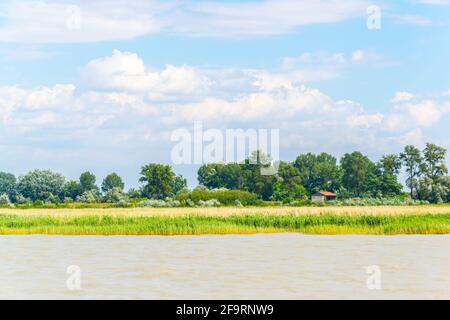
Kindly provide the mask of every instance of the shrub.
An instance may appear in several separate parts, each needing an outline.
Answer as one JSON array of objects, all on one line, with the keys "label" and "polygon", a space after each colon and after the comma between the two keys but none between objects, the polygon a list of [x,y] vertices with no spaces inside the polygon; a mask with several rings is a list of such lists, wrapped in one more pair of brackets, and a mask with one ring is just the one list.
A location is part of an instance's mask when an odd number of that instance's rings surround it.
[{"label": "shrub", "polygon": [[201,207],[218,207],[222,204],[216,199],[210,199],[205,201],[201,200],[198,203],[198,205]]},{"label": "shrub", "polygon": [[30,198],[27,198],[20,194],[19,193],[16,197],[16,203],[20,205],[32,205],[32,202]]},{"label": "shrub", "polygon": [[236,198],[234,205],[237,207],[243,207],[242,203],[238,200]]},{"label": "shrub", "polygon": [[129,198],[126,193],[124,193],[122,188],[120,187],[112,187],[114,188],[108,190],[105,196],[105,202],[110,203],[115,203],[120,204],[118,203],[127,204],[129,203]]},{"label": "shrub", "polygon": [[82,195],[77,197],[77,202],[86,203],[94,203],[98,202],[98,200],[96,196],[93,191],[87,191],[82,194]]},{"label": "shrub", "polygon": [[246,191],[238,190],[216,189],[208,190],[197,188],[192,191],[188,193],[179,194],[178,199],[181,201],[186,201],[189,199],[195,203],[199,203],[201,201],[206,201],[214,199],[222,204],[231,206],[236,204],[237,199],[241,204],[245,206],[250,205],[255,205],[257,202],[257,196],[254,194]]},{"label": "shrub", "polygon": [[177,200],[173,200],[169,198],[165,200],[148,199],[142,201],[137,204],[138,207],[152,207],[156,208],[179,207],[181,204],[181,202]]},{"label": "shrub", "polygon": [[10,201],[9,196],[6,194],[1,194],[0,197],[0,207],[12,207],[13,205]]}]

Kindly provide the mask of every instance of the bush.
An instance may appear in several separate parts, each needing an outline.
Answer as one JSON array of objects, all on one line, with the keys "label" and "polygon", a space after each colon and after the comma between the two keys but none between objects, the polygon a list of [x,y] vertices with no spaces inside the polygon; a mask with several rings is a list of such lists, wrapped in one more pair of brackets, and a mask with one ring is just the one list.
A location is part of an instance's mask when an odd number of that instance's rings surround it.
[{"label": "bush", "polygon": [[27,198],[20,194],[19,193],[16,197],[16,203],[20,205],[32,205],[32,202],[30,198]]},{"label": "bush", "polygon": [[0,207],[13,207],[13,205],[10,201],[9,196],[6,194],[1,194],[0,197]]},{"label": "bush", "polygon": [[96,196],[93,191],[87,191],[82,194],[82,195],[77,197],[77,202],[86,203],[94,203],[98,202],[98,198]]},{"label": "bush", "polygon": [[234,206],[235,205],[237,207],[243,207],[242,203],[238,200],[235,200]]},{"label": "bush", "polygon": [[210,199],[205,201],[201,200],[198,203],[198,205],[201,207],[218,207],[222,204],[216,199]]},{"label": "bush", "polygon": [[208,190],[197,188],[192,191],[188,193],[179,194],[178,198],[181,202],[189,200],[199,204],[201,200],[202,201],[206,201],[214,199],[224,205],[232,206],[236,204],[236,200],[240,202],[243,206],[251,205],[255,205],[257,202],[257,197],[255,194],[245,191],[239,190],[217,189]]},{"label": "bush", "polygon": [[181,206],[181,202],[177,200],[173,200],[169,198],[165,199],[167,200],[160,200],[150,199],[144,200],[138,203],[136,207],[145,207],[164,208],[177,207]]},{"label": "bush", "polygon": [[115,203],[125,205],[129,203],[129,198],[126,193],[124,193],[122,188],[118,187],[112,187],[114,188],[108,190],[105,196],[105,202],[110,203]]},{"label": "bush", "polygon": [[353,198],[341,200],[337,200],[324,202],[315,202],[314,205],[317,206],[388,206],[392,205],[396,206],[407,205],[416,205],[429,204],[429,201],[417,200],[412,200],[411,198],[401,197],[396,197],[394,198]]}]

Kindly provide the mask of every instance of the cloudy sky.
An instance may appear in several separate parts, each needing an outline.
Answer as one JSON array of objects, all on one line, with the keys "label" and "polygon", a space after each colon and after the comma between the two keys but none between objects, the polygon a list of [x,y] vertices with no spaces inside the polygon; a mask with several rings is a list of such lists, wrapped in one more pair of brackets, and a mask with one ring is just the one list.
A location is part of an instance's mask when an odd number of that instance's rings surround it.
[{"label": "cloudy sky", "polygon": [[[363,0],[165,1],[112,0],[106,1],[7,1],[0,3],[0,170],[20,174],[35,168],[47,168],[61,172],[70,178],[76,178],[82,170],[92,170],[100,178],[114,170],[124,177],[128,187],[136,185],[140,166],[152,162],[171,163],[170,154],[174,144],[170,139],[171,133],[178,128],[192,129],[194,121],[202,120],[206,128],[280,128],[281,159],[290,160],[300,153],[325,151],[340,156],[346,152],[361,150],[375,160],[383,154],[397,152],[407,143],[422,147],[428,141],[450,148],[450,0],[367,1]],[[195,183],[195,166],[175,166],[176,171],[187,176],[191,185]],[[373,12],[374,5],[381,9],[380,29],[373,28]]]}]

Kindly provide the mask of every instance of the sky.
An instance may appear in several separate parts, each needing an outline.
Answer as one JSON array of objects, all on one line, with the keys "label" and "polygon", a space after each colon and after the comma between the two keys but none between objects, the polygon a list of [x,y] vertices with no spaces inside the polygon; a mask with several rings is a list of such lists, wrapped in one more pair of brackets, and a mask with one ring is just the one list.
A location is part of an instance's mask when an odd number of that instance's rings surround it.
[{"label": "sky", "polygon": [[400,1],[330,0],[198,1],[173,0],[165,1],[113,0],[105,1],[6,1],[0,3],[0,170],[19,175],[36,168],[55,170],[74,180],[85,170],[94,171],[99,182],[109,172],[116,172],[123,177],[127,187],[137,187],[140,168],[144,164],[158,162],[172,164],[176,172],[187,176],[190,186],[195,185],[197,164],[175,165],[171,156],[175,143],[171,138],[174,131],[182,128],[193,130],[194,122],[201,121],[206,129],[279,129],[280,159],[293,160],[300,153],[325,151],[338,157],[358,149],[375,161],[384,154],[400,152],[408,143],[423,148],[427,141],[450,149],[450,0],[406,0]]}]

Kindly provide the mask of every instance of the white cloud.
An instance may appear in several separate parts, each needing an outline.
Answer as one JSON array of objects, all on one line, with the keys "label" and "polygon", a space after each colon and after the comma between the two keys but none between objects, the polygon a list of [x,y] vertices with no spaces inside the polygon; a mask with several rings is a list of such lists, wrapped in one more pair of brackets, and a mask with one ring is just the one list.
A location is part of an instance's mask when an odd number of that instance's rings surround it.
[{"label": "white cloud", "polygon": [[321,0],[317,1],[301,0],[266,0],[261,2],[243,3],[218,3],[207,1],[189,6],[186,11],[179,14],[172,28],[175,32],[197,36],[213,36],[240,37],[252,35],[273,35],[291,32],[296,28],[303,25],[330,23],[338,22],[357,17],[363,17],[370,2],[363,0]]},{"label": "white cloud", "polygon": [[19,43],[66,43],[89,42],[130,39],[160,30],[161,26],[154,14],[163,9],[165,5],[151,1],[130,0],[126,1],[117,0],[109,1],[102,0],[98,1],[77,1],[80,15],[76,10],[72,10],[74,2],[70,1],[34,1],[30,0],[22,1],[16,1],[12,0],[3,5],[3,14],[5,20],[0,27],[0,41]]},{"label": "white cloud", "polygon": [[126,40],[157,32],[165,32],[197,36],[240,37],[283,34],[290,32],[303,25],[333,23],[365,16],[365,10],[370,3],[366,0],[320,0],[316,1],[302,0],[270,0],[241,3],[219,3],[211,1],[197,2],[193,1],[131,0],[108,0],[91,1],[85,0],[77,1],[78,8],[73,9],[74,1],[38,0],[40,1],[28,0],[22,1],[10,0],[3,4],[3,14],[5,20],[0,27],[0,41],[19,43],[69,43]]},{"label": "white cloud", "polygon": [[[88,154],[107,161],[113,159],[119,164],[119,157],[131,156],[139,164],[149,156],[162,157],[166,154],[168,158],[151,161],[167,161],[170,154],[170,131],[180,127],[191,127],[194,120],[203,120],[205,127],[221,129],[232,128],[279,128],[283,152],[299,153],[305,150],[337,152],[359,149],[364,152],[389,152],[399,148],[406,142],[421,141],[426,138],[426,129],[440,122],[450,109],[450,101],[440,101],[436,98],[419,100],[415,94],[404,92],[396,92],[397,101],[391,112],[384,113],[371,111],[353,100],[337,100],[311,85],[301,84],[283,69],[274,73],[267,70],[203,70],[188,66],[171,66],[156,71],[144,63],[140,57],[132,53],[116,51],[110,56],[90,61],[83,70],[80,85],[60,84],[30,88],[15,86],[0,86],[0,134],[10,150],[8,154],[21,148],[36,150],[36,156],[44,154],[56,146],[63,149],[62,153],[76,157],[70,161],[83,162],[82,157]],[[344,60],[336,56],[330,55],[331,61],[351,61],[344,54]],[[302,61],[316,61],[311,57],[303,56]]]},{"label": "white cloud", "polygon": [[363,126],[361,127],[369,128],[373,125],[375,125],[379,124],[383,121],[384,117],[385,116],[380,113],[374,113],[374,114],[352,115],[350,115],[347,119],[348,124],[352,127]]},{"label": "white cloud", "polygon": [[208,90],[210,83],[208,78],[193,68],[186,66],[176,66],[168,65],[162,70],[154,71],[147,68],[142,60],[136,54],[114,50],[112,56],[93,60],[86,65],[82,72],[83,82],[92,88],[99,89],[122,90],[137,92],[145,92],[151,97],[155,99],[163,98],[169,94],[191,94],[196,92]]},{"label": "white cloud", "polygon": [[394,110],[390,115],[386,117],[385,125],[387,130],[394,131],[398,131],[411,130],[418,127],[425,128],[429,127],[439,122],[446,113],[450,111],[447,107],[449,103],[440,103],[434,100],[409,101],[408,101],[396,106]]},{"label": "white cloud", "polygon": [[414,96],[413,94],[408,92],[403,91],[400,91],[396,92],[392,100],[393,103],[396,103],[411,100]]}]

